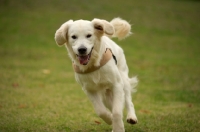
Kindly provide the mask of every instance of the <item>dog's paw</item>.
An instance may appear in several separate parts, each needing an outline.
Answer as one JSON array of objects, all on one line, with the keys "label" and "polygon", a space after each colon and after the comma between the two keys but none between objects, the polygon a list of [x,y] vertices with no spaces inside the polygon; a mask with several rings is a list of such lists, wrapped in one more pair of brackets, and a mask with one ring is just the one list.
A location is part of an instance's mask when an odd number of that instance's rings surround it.
[{"label": "dog's paw", "polygon": [[128,118],[127,121],[128,123],[133,124],[137,124],[138,120],[137,122],[137,119]]},{"label": "dog's paw", "polygon": [[127,116],[127,118],[126,118],[128,123],[133,124],[131,125],[136,124],[138,123],[137,116],[134,114],[130,114],[130,112]]}]

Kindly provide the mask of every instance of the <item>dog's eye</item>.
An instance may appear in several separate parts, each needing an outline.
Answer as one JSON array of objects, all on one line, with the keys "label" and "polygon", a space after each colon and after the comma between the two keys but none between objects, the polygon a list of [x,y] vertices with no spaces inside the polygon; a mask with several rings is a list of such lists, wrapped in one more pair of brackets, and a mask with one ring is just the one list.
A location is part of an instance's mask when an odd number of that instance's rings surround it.
[{"label": "dog's eye", "polygon": [[85,37],[89,38],[93,35],[89,34]]},{"label": "dog's eye", "polygon": [[72,37],[73,39],[77,39],[77,36],[73,35]]}]

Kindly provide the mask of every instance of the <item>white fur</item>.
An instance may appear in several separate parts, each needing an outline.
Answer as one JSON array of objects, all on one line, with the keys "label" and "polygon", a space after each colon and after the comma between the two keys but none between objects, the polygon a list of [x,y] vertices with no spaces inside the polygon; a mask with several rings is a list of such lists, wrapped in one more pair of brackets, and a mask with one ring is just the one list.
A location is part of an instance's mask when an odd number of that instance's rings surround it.
[{"label": "white fur", "polygon": [[[130,24],[126,21],[119,18],[115,18],[110,22],[103,20],[99,19],[95,19],[91,21],[81,20],[74,21],[70,20],[65,23],[57,30],[55,35],[55,39],[58,45],[65,45],[68,51],[70,57],[75,64],[83,71],[87,70],[90,66],[99,66],[102,56],[106,49],[106,48],[110,48],[117,59],[117,66],[114,59],[109,60],[104,66],[97,70],[91,73],[85,74],[81,74],[75,73],[76,82],[80,83],[84,91],[87,95],[91,101],[98,116],[102,118],[105,122],[112,125],[114,132],[125,132],[123,121],[123,113],[124,101],[127,111],[127,121],[130,123],[137,123],[137,118],[135,114],[134,106],[132,102],[131,92],[138,82],[136,77],[128,78],[128,72],[129,72],[125,57],[122,49],[113,41],[108,37],[117,37],[121,39],[127,37],[130,33],[131,28]],[[87,65],[81,65],[77,59],[77,55],[79,55],[78,48],[81,46],[86,46],[88,55],[91,51],[91,57]],[[92,37],[86,37],[89,33]],[[77,38],[75,39],[72,37],[74,34]]]}]

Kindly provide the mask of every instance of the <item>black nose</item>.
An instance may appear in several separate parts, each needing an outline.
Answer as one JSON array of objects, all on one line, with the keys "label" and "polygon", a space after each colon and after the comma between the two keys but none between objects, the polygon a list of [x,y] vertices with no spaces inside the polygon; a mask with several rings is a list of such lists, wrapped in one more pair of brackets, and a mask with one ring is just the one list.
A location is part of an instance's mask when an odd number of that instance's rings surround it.
[{"label": "black nose", "polygon": [[81,46],[78,48],[78,52],[81,54],[85,54],[87,52],[87,48],[83,46]]}]

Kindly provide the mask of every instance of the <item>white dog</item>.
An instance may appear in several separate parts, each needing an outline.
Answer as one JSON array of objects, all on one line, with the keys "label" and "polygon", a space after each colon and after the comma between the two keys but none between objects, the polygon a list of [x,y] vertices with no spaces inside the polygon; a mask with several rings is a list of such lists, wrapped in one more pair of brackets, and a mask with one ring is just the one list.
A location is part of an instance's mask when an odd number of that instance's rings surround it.
[{"label": "white dog", "polygon": [[109,38],[113,37],[117,37],[120,39],[124,38],[130,35],[131,26],[128,22],[119,18],[115,18],[110,22],[103,20],[99,19],[95,19],[91,21],[81,20],[74,21],[70,20],[66,22],[56,31],[55,35],[55,39],[56,43],[60,46],[65,44],[72,62],[75,73],[76,82],[80,83],[84,91],[87,95],[91,101],[98,116],[102,118],[107,124],[112,124],[113,132],[124,132],[123,115],[124,101],[127,111],[127,122],[131,124],[137,124],[137,119],[132,101],[131,92],[138,82],[136,77],[130,78],[128,76],[129,71],[126,62],[125,56],[122,49],[114,42]]}]

